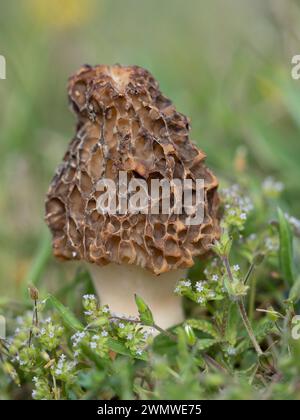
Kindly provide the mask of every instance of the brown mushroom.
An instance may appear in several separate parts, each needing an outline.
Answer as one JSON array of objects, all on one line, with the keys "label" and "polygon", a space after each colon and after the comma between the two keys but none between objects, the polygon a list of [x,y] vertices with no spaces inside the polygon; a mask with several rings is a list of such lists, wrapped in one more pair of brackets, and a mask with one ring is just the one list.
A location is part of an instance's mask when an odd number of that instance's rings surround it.
[{"label": "brown mushroom", "polygon": [[[189,120],[177,111],[172,102],[161,93],[157,82],[149,72],[137,66],[128,67],[99,65],[94,67],[84,66],[69,80],[68,93],[71,105],[78,119],[76,134],[69,146],[62,163],[58,168],[49,188],[46,201],[46,221],[53,235],[53,248],[55,256],[68,260],[84,260],[90,263],[94,283],[102,304],[108,304],[113,312],[135,315],[134,293],[141,295],[149,305],[158,324],[165,328],[182,321],[183,317],[180,298],[173,293],[176,282],[186,274],[186,270],[194,264],[194,258],[206,255],[213,240],[219,236],[217,179],[204,164],[205,155],[189,139]],[[190,179],[194,191],[195,179],[204,178],[204,217],[202,223],[190,226],[186,222],[186,214],[176,214],[172,211],[168,214],[112,214],[100,212],[97,204],[101,193],[98,187],[99,181],[105,178],[113,181],[121,189],[119,174],[122,170],[130,180],[144,180],[149,187],[152,180]]]}]

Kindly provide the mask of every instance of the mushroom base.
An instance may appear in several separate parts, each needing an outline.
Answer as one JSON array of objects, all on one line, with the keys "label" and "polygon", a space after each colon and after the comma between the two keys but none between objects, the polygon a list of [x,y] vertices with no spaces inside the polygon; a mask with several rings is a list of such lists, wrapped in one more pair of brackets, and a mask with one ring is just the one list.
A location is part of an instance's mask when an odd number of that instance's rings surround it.
[{"label": "mushroom base", "polygon": [[158,276],[140,267],[132,265],[119,265],[111,263],[103,267],[100,267],[94,264],[88,267],[91,273],[96,291],[100,300],[101,305],[107,304],[112,312],[122,316],[139,316],[135,302],[134,295],[136,294],[142,297],[151,310],[156,324],[165,329],[180,323],[184,320],[181,297],[175,295],[174,290],[179,279],[186,277],[186,270],[176,270],[165,273]]}]

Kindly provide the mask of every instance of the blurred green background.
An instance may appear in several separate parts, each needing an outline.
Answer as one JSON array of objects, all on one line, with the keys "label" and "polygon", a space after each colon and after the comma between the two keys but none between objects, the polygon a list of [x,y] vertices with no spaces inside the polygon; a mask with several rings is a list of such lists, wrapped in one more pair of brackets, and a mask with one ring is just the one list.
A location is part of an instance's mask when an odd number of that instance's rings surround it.
[{"label": "blurred green background", "polygon": [[233,182],[246,174],[250,182],[260,186],[264,178],[270,175],[285,184],[282,207],[288,209],[296,216],[300,213],[299,165],[300,149],[300,82],[291,78],[291,59],[294,54],[300,54],[300,4],[292,0],[220,0],[216,1],[184,0],[48,0],[0,0],[0,52],[7,60],[7,80],[0,80],[0,292],[1,296],[16,297],[27,280],[43,278],[50,290],[72,275],[74,265],[57,263],[50,255],[47,232],[43,219],[45,194],[54,171],[74,133],[74,118],[68,108],[66,92],[66,79],[84,63],[95,64],[106,63],[137,64],[150,70],[159,81],[162,91],[174,101],[179,111],[189,116],[192,121],[192,137],[208,155],[208,163],[222,180]]}]

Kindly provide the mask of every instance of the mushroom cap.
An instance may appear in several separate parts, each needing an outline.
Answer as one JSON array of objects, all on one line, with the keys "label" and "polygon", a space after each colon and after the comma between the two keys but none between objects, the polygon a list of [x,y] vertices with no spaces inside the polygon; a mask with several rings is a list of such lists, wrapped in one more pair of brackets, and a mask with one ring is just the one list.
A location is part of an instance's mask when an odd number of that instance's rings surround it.
[{"label": "mushroom cap", "polygon": [[[189,119],[177,111],[171,101],[160,92],[158,83],[148,71],[138,66],[125,67],[118,65],[111,66],[101,65],[93,67],[85,65],[69,79],[68,94],[71,106],[78,119],[76,133],[50,185],[46,199],[46,221],[53,235],[53,248],[55,256],[69,260],[85,260],[102,266],[111,262],[122,264],[135,264],[148,269],[157,274],[180,268],[188,268],[194,264],[194,257],[206,255],[212,243],[220,234],[218,211],[217,179],[204,163],[205,154],[189,140]],[[201,225],[186,225],[186,214],[103,214],[97,210],[97,200],[100,194],[96,187],[98,181],[104,178],[112,179],[118,184],[118,171],[126,171],[129,180],[134,178],[143,179],[149,184],[152,179],[191,179],[193,183],[198,178],[204,179],[204,217]]]}]

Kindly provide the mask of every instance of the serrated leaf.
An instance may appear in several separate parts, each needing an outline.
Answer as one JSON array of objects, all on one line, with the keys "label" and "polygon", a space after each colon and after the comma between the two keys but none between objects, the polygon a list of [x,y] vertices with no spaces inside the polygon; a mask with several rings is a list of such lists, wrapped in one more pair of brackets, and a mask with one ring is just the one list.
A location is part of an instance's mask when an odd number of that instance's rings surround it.
[{"label": "serrated leaf", "polygon": [[274,323],[271,321],[264,319],[262,319],[262,322],[255,326],[254,329],[254,333],[258,341],[260,341],[264,339],[267,335],[271,333],[274,328]]},{"label": "serrated leaf", "polygon": [[231,304],[228,311],[228,320],[226,326],[225,337],[227,341],[232,345],[230,346],[235,346],[237,340],[237,336],[239,329],[239,325],[241,321],[238,311],[237,307],[235,304]]},{"label": "serrated leaf", "polygon": [[187,324],[193,328],[201,331],[210,335],[216,339],[220,339],[221,338],[219,333],[215,327],[208,321],[205,320],[191,319],[186,322],[186,324]]},{"label": "serrated leaf", "polygon": [[154,325],[154,321],[152,313],[150,309],[141,297],[137,295],[135,295],[135,300],[138,310],[141,322],[145,325],[148,326],[152,326]]},{"label": "serrated leaf", "polygon": [[[254,330],[255,336],[258,342],[262,341],[269,334],[273,331],[274,327],[274,323],[270,321],[263,320],[262,323],[259,324],[254,327]],[[252,348],[252,345],[250,340],[248,336],[240,342],[236,347],[236,350],[237,354],[240,354],[247,350],[248,348]]]},{"label": "serrated leaf", "polygon": [[215,344],[218,343],[218,340],[212,339],[199,339],[197,343],[197,346],[198,350],[206,350],[211,347]]},{"label": "serrated leaf", "polygon": [[292,235],[290,226],[280,207],[277,210],[278,215],[279,229],[279,236],[280,242],[279,255],[279,259],[281,271],[284,278],[290,287],[294,284],[293,263],[293,250]]},{"label": "serrated leaf", "polygon": [[53,296],[49,295],[47,298],[47,302],[58,312],[65,326],[77,331],[78,330],[82,330],[85,328],[84,327],[81,323],[71,311]]},{"label": "serrated leaf", "polygon": [[251,342],[249,338],[245,338],[247,339],[243,339],[235,348],[236,351],[236,355],[239,354],[243,353],[245,351],[250,347],[252,346]]}]

